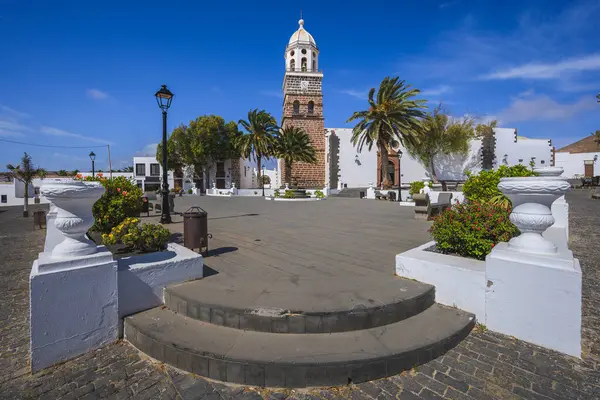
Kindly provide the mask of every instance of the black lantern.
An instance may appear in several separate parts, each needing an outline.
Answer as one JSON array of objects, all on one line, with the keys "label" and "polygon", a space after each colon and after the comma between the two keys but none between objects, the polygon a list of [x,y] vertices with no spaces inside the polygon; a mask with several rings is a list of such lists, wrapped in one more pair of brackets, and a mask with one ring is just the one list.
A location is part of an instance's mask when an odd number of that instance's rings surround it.
[{"label": "black lantern", "polygon": [[156,100],[159,107],[162,111],[163,126],[162,147],[162,198],[161,217],[160,222],[164,224],[171,223],[170,209],[169,204],[169,191],[168,176],[167,153],[167,111],[171,104],[174,94],[167,89],[166,85],[162,85],[160,90],[155,93]]},{"label": "black lantern", "polygon": [[95,160],[96,156],[94,152],[92,150],[89,155],[90,158],[92,162],[92,177],[96,176],[95,175]]},{"label": "black lantern", "polygon": [[168,90],[166,85],[162,85],[160,90],[158,90],[155,94],[155,95],[159,108],[166,112],[170,106],[173,98],[173,93]]}]

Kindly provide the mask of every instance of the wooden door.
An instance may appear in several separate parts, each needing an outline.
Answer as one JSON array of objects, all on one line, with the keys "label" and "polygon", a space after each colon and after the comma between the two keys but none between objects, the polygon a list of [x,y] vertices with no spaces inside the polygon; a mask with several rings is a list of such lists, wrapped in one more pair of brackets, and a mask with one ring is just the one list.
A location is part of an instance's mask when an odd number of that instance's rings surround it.
[{"label": "wooden door", "polygon": [[225,189],[225,169],[224,162],[217,162],[216,165],[216,187],[219,189]]},{"label": "wooden door", "polygon": [[587,177],[594,177],[594,165],[593,161],[584,161],[584,176]]}]

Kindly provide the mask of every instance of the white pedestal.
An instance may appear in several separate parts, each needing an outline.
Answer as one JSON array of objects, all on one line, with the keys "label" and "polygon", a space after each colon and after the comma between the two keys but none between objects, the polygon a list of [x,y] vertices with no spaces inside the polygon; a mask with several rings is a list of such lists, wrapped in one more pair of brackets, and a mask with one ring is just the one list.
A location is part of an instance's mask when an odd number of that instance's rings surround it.
[{"label": "white pedestal", "polygon": [[366,194],[366,198],[368,199],[375,199],[375,189],[371,184],[367,190]]},{"label": "white pedestal", "polygon": [[565,199],[565,196],[562,196],[552,203],[551,208],[552,215],[555,221],[554,224],[543,233],[543,237],[552,242],[556,245],[559,251],[568,250],[569,227],[568,216],[569,210],[569,206]]},{"label": "white pedestal", "polygon": [[34,262],[30,277],[30,330],[31,368],[34,372],[117,340],[118,336],[118,308],[117,263],[104,247],[99,247],[99,252],[91,255],[74,258],[53,258],[47,253],[40,254],[40,258]]},{"label": "white pedestal", "polygon": [[568,250],[549,255],[529,254],[510,250],[507,243],[499,243],[486,258],[486,324],[489,329],[568,354],[581,357],[581,311],[582,275],[579,263]]},{"label": "white pedestal", "polygon": [[51,204],[50,209],[46,217],[46,237],[45,241],[44,252],[51,253],[54,248],[58,244],[64,240],[64,235],[56,228],[55,222],[57,215],[56,207]]}]

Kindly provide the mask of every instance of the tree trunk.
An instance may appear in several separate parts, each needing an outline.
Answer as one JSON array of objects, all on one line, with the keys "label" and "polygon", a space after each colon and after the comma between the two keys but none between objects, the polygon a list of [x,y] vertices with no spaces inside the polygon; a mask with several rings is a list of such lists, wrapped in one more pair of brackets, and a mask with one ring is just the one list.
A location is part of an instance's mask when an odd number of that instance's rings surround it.
[{"label": "tree trunk", "polygon": [[285,182],[283,183],[287,183],[291,185],[291,181],[292,163],[284,162],[285,164]]},{"label": "tree trunk", "polygon": [[433,182],[437,180],[437,175],[435,170],[433,157],[431,157],[431,162],[430,162],[432,177],[432,182]]},{"label": "tree trunk", "polygon": [[28,184],[29,184],[28,182],[24,182],[25,187],[24,188],[24,206],[23,217],[28,217]]},{"label": "tree trunk", "polygon": [[389,161],[387,148],[383,145],[379,144],[380,157],[381,161],[381,172],[383,179],[382,184],[383,189],[387,189],[391,188],[392,184],[389,176],[388,165]]},{"label": "tree trunk", "polygon": [[262,188],[263,186],[261,172],[261,156],[258,156],[256,157],[257,161],[257,182],[259,186],[257,187]]}]

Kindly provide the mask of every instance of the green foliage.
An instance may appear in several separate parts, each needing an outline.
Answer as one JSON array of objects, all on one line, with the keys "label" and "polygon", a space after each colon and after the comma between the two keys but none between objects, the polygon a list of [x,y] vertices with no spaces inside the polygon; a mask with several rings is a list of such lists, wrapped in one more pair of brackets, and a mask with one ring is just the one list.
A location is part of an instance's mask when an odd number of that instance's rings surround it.
[{"label": "green foliage", "polygon": [[58,170],[57,173],[58,176],[69,176],[69,174],[66,170],[62,169],[60,170]]},{"label": "green foliage", "polygon": [[295,194],[295,192],[291,190],[285,190],[284,196],[283,197],[285,198],[292,199],[296,197]]},{"label": "green foliage", "polygon": [[28,217],[29,187],[34,178],[38,177],[43,179],[46,175],[46,169],[35,167],[30,156],[25,152],[21,159],[21,163],[17,165],[7,164],[6,168],[8,169],[10,175],[15,179],[24,183],[24,207],[23,216]]},{"label": "green foliage", "polygon": [[313,164],[317,162],[316,152],[309,137],[303,129],[297,127],[289,126],[282,129],[277,137],[275,144],[275,155],[279,158],[284,160],[285,166],[285,174],[284,178],[286,182],[291,182],[291,174],[294,162],[303,162]]},{"label": "green foliage", "polygon": [[265,185],[267,185],[271,183],[271,180],[269,176],[268,175],[264,175],[262,176],[261,177],[262,183]]},{"label": "green foliage", "polygon": [[376,88],[371,88],[368,94],[368,109],[354,112],[347,122],[359,120],[353,129],[352,142],[360,153],[365,144],[370,151],[375,144],[381,157],[381,174],[384,178],[383,183],[384,188],[392,187],[388,167],[388,151],[399,142],[404,145],[416,143],[418,135],[422,128],[421,119],[425,117],[426,100],[416,100],[412,98],[421,92],[417,89],[412,89],[410,85],[406,85],[404,81],[400,81],[398,77],[385,77],[381,83],[375,96]]},{"label": "green foliage", "polygon": [[[169,169],[181,171],[185,165],[193,165],[196,176],[201,176],[204,169],[216,161],[239,157],[240,153],[237,146],[237,142],[241,135],[234,120],[226,123],[222,117],[214,115],[204,115],[190,121],[188,125],[181,125],[173,130],[167,142],[167,161]],[[156,158],[158,162],[162,164],[162,143],[158,144]]]},{"label": "green foliage", "polygon": [[170,236],[169,230],[158,224],[144,224],[140,226],[140,222],[139,218],[127,218],[120,224],[114,227],[109,234],[102,234],[103,242],[108,245],[113,245],[121,243],[125,245],[128,250],[137,250],[145,252],[159,251],[165,249]]},{"label": "green foliage", "polygon": [[[421,189],[425,188],[425,183],[422,181],[415,181],[410,183],[410,187],[409,192],[410,195],[419,194]],[[433,187],[433,182],[429,181],[428,185],[430,189],[431,188]]]},{"label": "green foliage", "polygon": [[[111,179],[107,179],[100,176],[94,179],[100,181],[105,188],[105,192],[102,196],[93,206],[93,213],[95,220],[92,230],[98,231],[104,233],[108,233],[116,226],[129,217],[137,217],[141,211],[143,202],[142,198],[143,192],[132,181],[125,177],[116,177]],[[85,180],[91,180],[95,178],[89,179]]]},{"label": "green foliage", "polygon": [[474,121],[473,117],[465,117],[458,119],[453,119],[443,110],[441,104],[422,120],[422,129],[418,131],[416,136],[417,140],[408,142],[406,147],[410,155],[415,158],[420,160],[424,167],[430,170],[434,178],[438,180],[434,162],[436,156],[440,155],[455,154],[464,155],[468,154],[470,140],[475,136]]},{"label": "green foliage", "polygon": [[246,133],[239,137],[236,142],[238,150],[243,158],[249,158],[253,156],[257,163],[257,181],[260,182],[262,163],[263,158],[275,155],[275,143],[276,137],[279,131],[275,118],[270,114],[263,110],[256,109],[248,111],[248,121],[239,120],[238,124],[243,127]]},{"label": "green foliage", "polygon": [[507,241],[519,234],[519,230],[510,222],[509,217],[510,211],[499,206],[488,203],[465,202],[455,204],[451,209],[445,210],[442,214],[435,218],[430,231],[438,249],[442,252],[484,260],[487,255],[497,243]]},{"label": "green foliage", "polygon": [[274,192],[274,197],[280,197],[280,190],[278,189],[277,188]]},{"label": "green foliage", "polygon": [[496,170],[485,170],[476,175],[469,174],[467,181],[463,184],[463,192],[466,199],[471,202],[487,202],[498,196],[503,196],[497,187],[501,178],[508,177],[522,177],[533,176],[534,174],[529,168],[520,164],[513,166],[508,166],[502,165]]},{"label": "green foliage", "polygon": [[495,149],[494,128],[496,128],[498,124],[498,120],[492,120],[487,123],[479,124],[475,127],[475,137],[482,140],[482,166],[484,170],[490,170],[493,168],[493,164],[495,156]]},{"label": "green foliage", "polygon": [[190,187],[187,191],[188,194],[192,194],[193,192],[193,191]]},{"label": "green foliage", "polygon": [[314,193],[315,197],[321,199],[323,199],[325,197],[323,192],[320,190],[316,190]]}]

